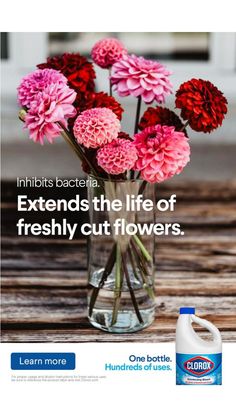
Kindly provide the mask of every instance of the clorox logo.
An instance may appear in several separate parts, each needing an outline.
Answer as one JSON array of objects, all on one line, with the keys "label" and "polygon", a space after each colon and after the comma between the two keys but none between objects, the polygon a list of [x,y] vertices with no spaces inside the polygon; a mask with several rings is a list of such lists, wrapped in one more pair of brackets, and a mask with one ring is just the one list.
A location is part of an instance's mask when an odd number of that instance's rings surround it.
[{"label": "clorox logo", "polygon": [[214,362],[204,357],[198,356],[196,356],[184,362],[184,366],[185,370],[197,376],[202,376],[202,375],[207,373],[213,369],[214,367]]}]

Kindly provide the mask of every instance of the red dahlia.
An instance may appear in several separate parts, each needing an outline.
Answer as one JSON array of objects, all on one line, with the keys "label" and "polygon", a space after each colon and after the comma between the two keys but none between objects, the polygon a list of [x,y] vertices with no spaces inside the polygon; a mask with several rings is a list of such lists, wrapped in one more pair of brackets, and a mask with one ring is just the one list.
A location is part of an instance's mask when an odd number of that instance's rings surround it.
[{"label": "red dahlia", "polygon": [[183,131],[186,135],[186,131],[184,129],[184,124],[176,113],[172,111],[167,108],[164,108],[160,106],[158,106],[154,108],[152,107],[148,107],[146,111],[144,113],[140,121],[139,125],[139,129],[142,130],[148,127],[157,125],[158,124],[169,126],[174,126],[177,132],[178,131]]},{"label": "red dahlia", "polygon": [[108,108],[114,112],[121,121],[123,110],[123,109],[119,103],[111,96],[103,92],[87,92],[86,94],[82,96],[79,92],[73,105],[76,109],[76,115],[74,118],[70,118],[68,122],[69,124],[69,128],[72,129],[73,127],[74,122],[78,115],[85,110],[98,107],[104,107]]},{"label": "red dahlia", "polygon": [[130,135],[125,132],[121,131],[118,133],[118,137],[116,138],[120,138],[125,139],[131,141],[133,141],[133,139],[129,136]]},{"label": "red dahlia", "polygon": [[70,87],[77,91],[82,92],[93,91],[95,86],[94,80],[96,77],[94,69],[93,64],[89,62],[86,58],[82,56],[78,53],[75,54],[71,53],[65,53],[61,55],[48,58],[46,63],[39,64],[37,67],[41,69],[48,68],[52,68],[62,72],[68,80]]},{"label": "red dahlia", "polygon": [[[80,109],[80,113],[81,112],[86,109],[89,109],[97,107],[106,107],[112,110],[117,116],[119,120],[121,120],[123,111],[123,109],[120,104],[120,103],[116,101],[113,97],[103,92],[91,92],[86,95],[86,97],[85,101]],[[78,109],[80,106],[79,104]]]},{"label": "red dahlia", "polygon": [[199,79],[191,79],[191,80],[182,84],[176,94],[176,107],[181,109],[181,115],[183,119],[188,120],[190,126],[193,130],[197,131],[210,132],[222,124],[224,116],[227,112],[227,101],[222,92],[217,89],[211,82]]}]

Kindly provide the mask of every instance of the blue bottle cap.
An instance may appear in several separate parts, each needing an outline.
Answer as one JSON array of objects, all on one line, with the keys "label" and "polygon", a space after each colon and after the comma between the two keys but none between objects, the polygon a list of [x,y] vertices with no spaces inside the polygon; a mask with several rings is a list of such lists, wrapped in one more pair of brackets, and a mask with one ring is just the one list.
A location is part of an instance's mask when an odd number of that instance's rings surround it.
[{"label": "blue bottle cap", "polygon": [[181,307],[180,310],[180,314],[195,314],[195,308],[191,307]]}]

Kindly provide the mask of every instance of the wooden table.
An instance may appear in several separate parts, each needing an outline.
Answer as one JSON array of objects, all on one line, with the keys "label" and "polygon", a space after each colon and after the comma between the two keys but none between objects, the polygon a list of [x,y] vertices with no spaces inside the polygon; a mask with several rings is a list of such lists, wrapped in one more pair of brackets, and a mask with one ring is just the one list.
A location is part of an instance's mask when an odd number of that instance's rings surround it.
[{"label": "wooden table", "polygon": [[[162,342],[174,340],[175,334],[175,327],[179,307],[187,305],[195,306],[199,315],[213,322],[221,330],[224,341],[236,341],[236,183],[177,183],[170,182],[157,188],[158,197],[168,197],[173,193],[177,194],[176,212],[158,214],[159,222],[180,222],[185,232],[185,236],[175,237],[159,237],[156,241],[156,302],[157,306],[155,322],[148,328],[138,333],[119,335],[104,333],[92,327],[87,320],[86,293],[86,241],[78,236],[73,242],[59,238],[17,237],[15,223],[20,216],[16,212],[16,194],[25,192],[31,198],[39,196],[62,197],[74,196],[79,190],[62,191],[24,188],[16,190],[14,183],[4,183],[2,187],[3,193],[3,238],[2,265],[3,269],[2,288],[2,342]],[[51,215],[36,213],[28,213],[26,219],[31,222],[45,222]],[[85,196],[86,192],[83,188],[79,193]],[[72,222],[74,214],[68,217]]]}]

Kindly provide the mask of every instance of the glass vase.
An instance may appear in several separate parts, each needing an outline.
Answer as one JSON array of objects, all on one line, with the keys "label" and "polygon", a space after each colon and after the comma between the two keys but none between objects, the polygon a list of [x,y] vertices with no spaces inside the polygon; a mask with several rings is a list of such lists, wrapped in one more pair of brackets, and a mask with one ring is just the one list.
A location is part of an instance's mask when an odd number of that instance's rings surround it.
[{"label": "glass vase", "polygon": [[[89,284],[88,315],[90,323],[94,326],[105,331],[115,333],[128,333],[137,331],[148,326],[153,322],[155,313],[154,286],[154,235],[149,235],[147,231],[138,230],[154,222],[154,209],[144,211],[138,201],[148,199],[154,203],[154,186],[140,180],[106,180],[96,179],[91,176],[88,189],[88,197],[90,205],[90,223],[94,232],[89,236],[88,257],[88,280]],[[113,208],[106,206],[106,198],[110,203],[117,204]]]}]

